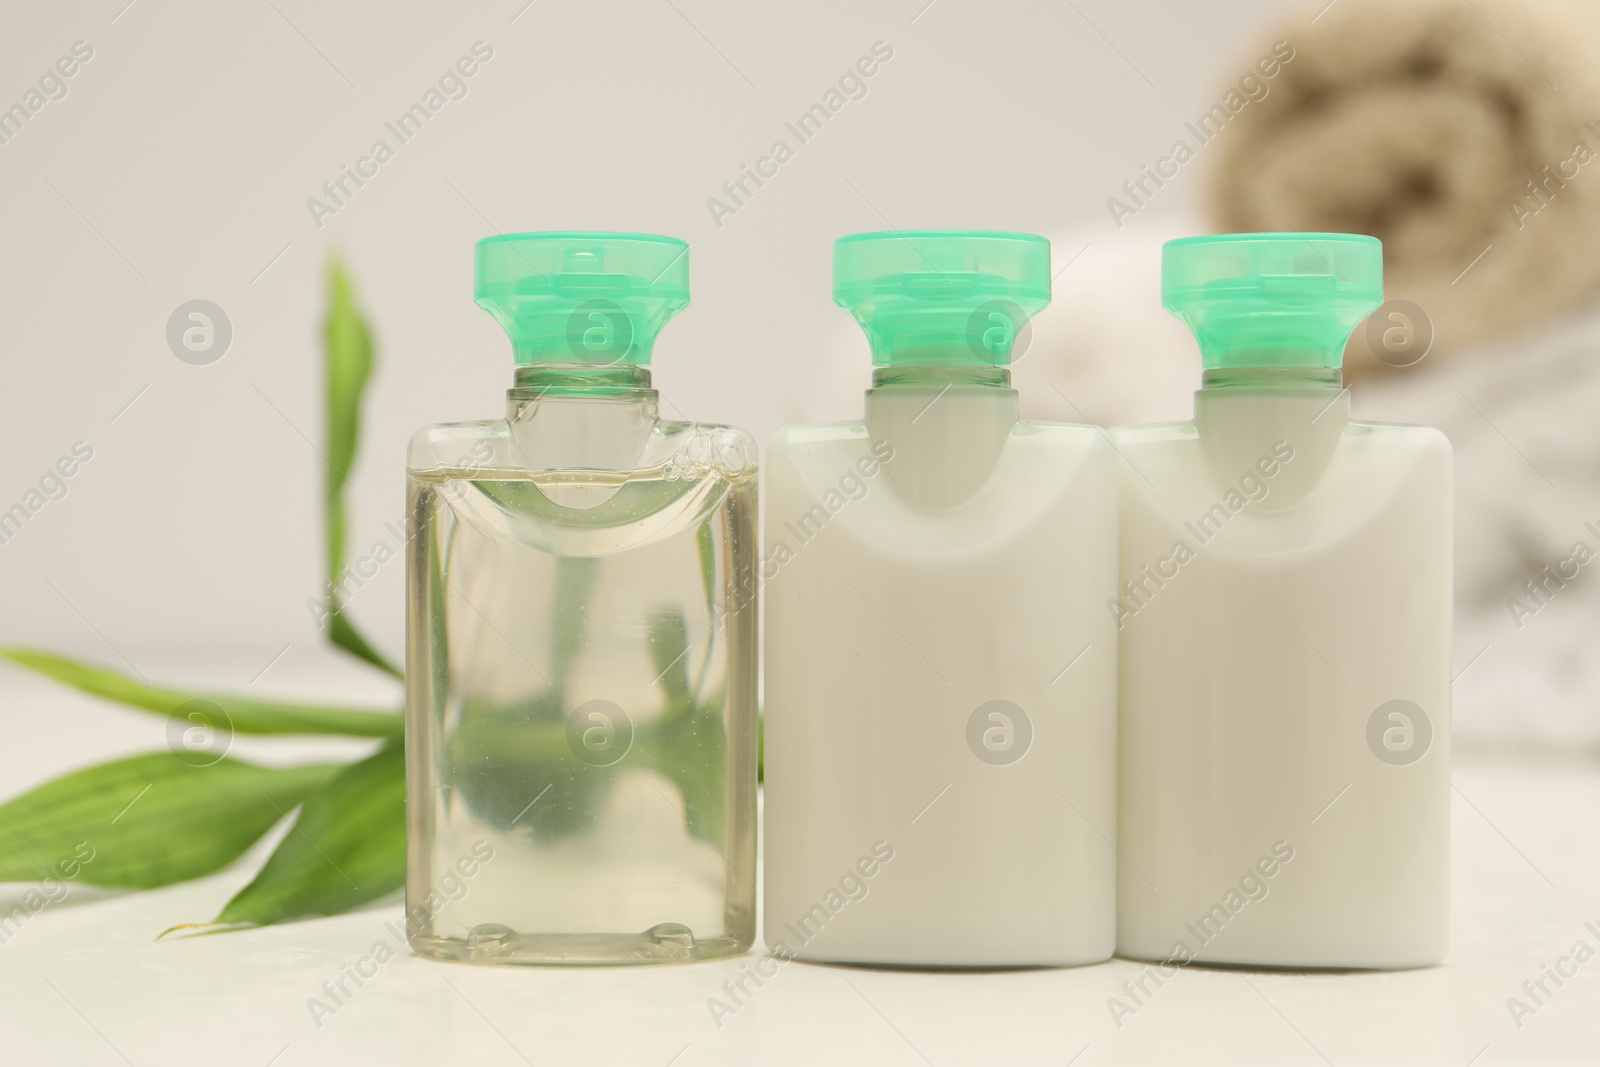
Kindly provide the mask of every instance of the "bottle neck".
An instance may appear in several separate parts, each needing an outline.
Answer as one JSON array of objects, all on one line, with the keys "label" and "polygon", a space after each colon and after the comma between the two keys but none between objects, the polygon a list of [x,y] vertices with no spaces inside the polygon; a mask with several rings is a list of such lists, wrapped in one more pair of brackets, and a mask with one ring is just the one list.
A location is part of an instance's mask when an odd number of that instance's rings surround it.
[{"label": "bottle neck", "polygon": [[989,365],[912,363],[874,367],[873,386],[866,392],[865,423],[874,442],[886,442],[893,450],[894,461],[885,465],[888,480],[901,502],[926,513],[947,511],[970,499],[988,481],[1018,420],[1017,393],[1010,388],[1009,368]]},{"label": "bottle neck", "polygon": [[988,387],[1004,390],[1010,387],[1010,367],[979,364],[910,363],[876,366],[873,370],[872,389],[877,389],[907,386],[943,388],[959,386]]},{"label": "bottle neck", "polygon": [[1340,367],[1248,367],[1206,370],[1195,396],[1195,423],[1204,456],[1219,486],[1233,486],[1253,471],[1275,470],[1268,496],[1251,506],[1267,512],[1294,506],[1314,490],[1333,458],[1350,420],[1349,392],[1344,389]]},{"label": "bottle neck", "polygon": [[532,474],[557,470],[600,470],[623,474],[635,469],[658,422],[658,394],[650,385],[650,373],[644,366],[632,365],[536,364],[517,367],[515,382],[507,395],[507,419],[513,452],[518,463]]},{"label": "bottle neck", "polygon": [[508,399],[514,407],[526,402],[547,399],[653,400],[659,395],[651,386],[649,367],[629,364],[617,365],[538,363],[516,367],[514,385],[508,392]]},{"label": "bottle neck", "polygon": [[1242,389],[1270,392],[1274,391],[1293,392],[1324,390],[1338,391],[1343,388],[1342,371],[1339,367],[1268,367],[1213,368],[1203,371],[1201,387],[1204,391]]}]

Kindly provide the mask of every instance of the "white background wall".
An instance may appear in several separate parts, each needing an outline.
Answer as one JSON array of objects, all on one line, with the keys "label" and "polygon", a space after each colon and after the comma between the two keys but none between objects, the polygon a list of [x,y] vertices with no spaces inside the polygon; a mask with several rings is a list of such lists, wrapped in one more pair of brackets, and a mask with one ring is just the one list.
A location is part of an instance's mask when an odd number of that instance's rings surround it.
[{"label": "white background wall", "polygon": [[[848,231],[982,226],[1048,232],[1087,222],[1117,242],[1104,203],[1259,51],[1258,38],[1289,5],[1263,0],[980,4],[967,0],[850,0],[786,5],[680,0],[324,4],[303,0],[109,0],[27,5],[8,0],[0,33],[0,108],[15,103],[79,39],[95,54],[0,152],[0,331],[0,510],[12,505],[79,439],[95,456],[0,553],[0,641],[63,649],[112,663],[156,648],[205,647],[268,658],[285,644],[310,649],[317,636],[305,604],[321,583],[320,501],[322,389],[319,337],[326,255],[347,259],[375,328],[379,359],[355,481],[352,544],[358,553],[403,513],[403,443],[419,424],[496,415],[512,368],[503,334],[471,301],[471,242],[495,230],[602,228],[672,233],[692,243],[694,301],[656,348],[657,385],[686,418],[739,422],[764,438],[776,425],[817,414],[816,362],[842,315],[829,301],[831,239]],[[879,39],[895,53],[854,100],[735,216],[715,226],[705,201],[773,142]],[[209,367],[180,363],[164,341],[170,312],[193,297],[217,302],[233,322],[232,348]],[[384,129],[480,38],[495,54],[410,144],[400,145]],[[355,600],[356,618],[391,655],[401,652],[403,563],[396,559]],[[397,156],[319,230],[305,201],[383,136]],[[859,381],[826,402],[853,408],[867,377],[864,347]],[[1188,173],[1161,195],[1190,202],[1200,181]]]}]

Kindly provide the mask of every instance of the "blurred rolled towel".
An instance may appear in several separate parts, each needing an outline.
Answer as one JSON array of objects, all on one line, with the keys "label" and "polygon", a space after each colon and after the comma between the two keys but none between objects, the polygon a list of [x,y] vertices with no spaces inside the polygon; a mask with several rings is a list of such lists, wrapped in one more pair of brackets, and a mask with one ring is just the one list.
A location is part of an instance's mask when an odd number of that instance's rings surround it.
[{"label": "blurred rolled towel", "polygon": [[[1209,216],[1217,231],[1341,231],[1371,234],[1384,242],[1387,295],[1419,304],[1434,322],[1436,357],[1466,344],[1516,330],[1553,313],[1584,304],[1600,287],[1600,6],[1593,0],[1339,0],[1278,30],[1269,40],[1286,40],[1295,52],[1259,98],[1223,122],[1209,188]],[[1351,372],[1376,369],[1370,353],[1353,345]]]},{"label": "blurred rolled towel", "polygon": [[1600,448],[1595,431],[1595,412],[1600,409],[1600,309],[1562,320],[1514,342],[1479,346],[1449,362],[1435,363],[1432,355],[1414,367],[1380,374],[1353,386],[1353,406],[1358,419],[1426,423],[1444,429],[1454,447],[1456,476],[1454,725],[1458,737],[1475,740],[1539,742],[1600,752],[1600,546]]}]

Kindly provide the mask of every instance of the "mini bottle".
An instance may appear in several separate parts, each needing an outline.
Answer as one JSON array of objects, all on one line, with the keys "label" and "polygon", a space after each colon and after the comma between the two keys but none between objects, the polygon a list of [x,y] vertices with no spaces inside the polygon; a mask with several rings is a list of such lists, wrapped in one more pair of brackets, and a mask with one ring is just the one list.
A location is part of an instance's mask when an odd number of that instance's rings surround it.
[{"label": "mini bottle", "polygon": [[657,331],[689,300],[687,245],[673,238],[609,233],[531,233],[487,238],[476,246],[476,300],[510,335],[517,368],[503,419],[426,427],[411,439],[408,457],[407,745],[408,841],[407,924],[412,947],[423,956],[492,963],[635,963],[702,959],[745,951],[754,937],[757,754],[756,455],[752,439],[734,428],[661,420],[648,368]]},{"label": "mini bottle", "polygon": [[858,320],[871,342],[873,373],[863,421],[784,428],[769,445],[765,551],[766,749],[765,942],[780,957],[864,964],[971,967],[1081,964],[1107,959],[1114,944],[1115,625],[1103,608],[1115,582],[1117,465],[1104,430],[1021,421],[1008,370],[1028,320],[1050,300],[1049,243],[1029,234],[951,231],[854,235],[834,246],[834,299]]},{"label": "mini bottle", "polygon": [[1306,968],[1398,968],[1437,963],[1447,945],[1450,786],[1451,449],[1435,429],[1352,421],[1340,369],[1348,334],[1383,300],[1381,246],[1374,238],[1339,234],[1239,234],[1174,240],[1163,248],[1163,301],[1197,336],[1204,370],[1193,422],[1120,428],[1113,433],[1124,464],[1119,591],[1108,606],[1120,629],[1118,953],[1142,959]]}]

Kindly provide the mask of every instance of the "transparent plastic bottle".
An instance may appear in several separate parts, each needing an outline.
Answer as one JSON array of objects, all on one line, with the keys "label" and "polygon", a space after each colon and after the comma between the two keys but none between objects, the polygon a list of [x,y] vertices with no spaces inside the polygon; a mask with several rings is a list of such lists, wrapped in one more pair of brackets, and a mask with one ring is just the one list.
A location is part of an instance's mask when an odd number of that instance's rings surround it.
[{"label": "transparent plastic bottle", "polygon": [[1118,953],[1143,959],[1315,968],[1398,968],[1438,962],[1447,945],[1450,795],[1451,451],[1445,436],[1431,428],[1354,422],[1340,370],[1346,338],[1383,299],[1381,247],[1374,238],[1339,234],[1245,234],[1171,241],[1163,251],[1163,302],[1197,334],[1204,370],[1193,422],[1120,428],[1113,432],[1124,463],[1120,588],[1110,607],[1120,626]]},{"label": "transparent plastic bottle", "polygon": [[635,963],[700,959],[742,952],[753,942],[756,862],[756,452],[751,438],[732,428],[661,420],[647,368],[657,330],[688,302],[688,246],[671,238],[605,233],[534,233],[488,238],[476,246],[476,298],[512,338],[517,368],[505,419],[425,427],[410,442],[407,624],[408,932],[416,952],[441,958],[498,963]]},{"label": "transparent plastic bottle", "polygon": [[1117,468],[1104,430],[1019,421],[1008,369],[1019,331],[1050,300],[1049,244],[1032,235],[954,231],[855,235],[835,246],[834,297],[859,320],[871,341],[874,376],[863,421],[785,428],[769,444],[767,460],[765,665],[766,743],[765,941],[777,955],[848,963],[968,967],[1076,964],[1107,959],[1114,941],[1115,627],[1103,605],[1115,587]]}]

